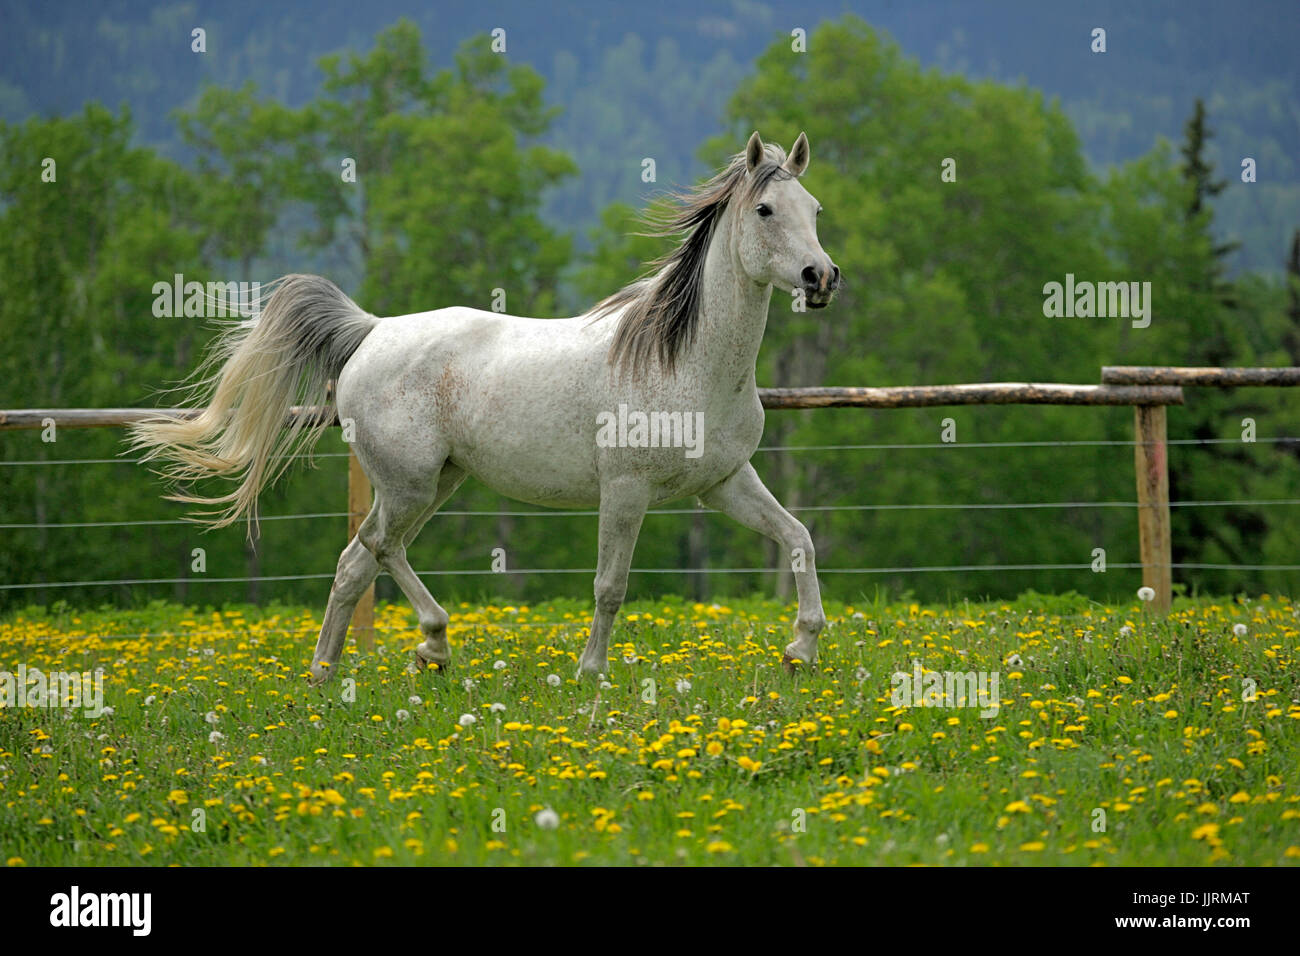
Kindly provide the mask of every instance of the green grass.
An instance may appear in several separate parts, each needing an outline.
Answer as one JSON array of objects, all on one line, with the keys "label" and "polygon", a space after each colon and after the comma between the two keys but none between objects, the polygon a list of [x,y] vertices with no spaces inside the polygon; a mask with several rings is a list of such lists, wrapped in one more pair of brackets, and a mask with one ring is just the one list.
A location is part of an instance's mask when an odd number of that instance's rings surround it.
[{"label": "green grass", "polygon": [[[1300,860],[1300,710],[1296,663],[1300,607],[1283,598],[1181,601],[1167,620],[1145,615],[1139,603],[1109,608],[1079,597],[1029,594],[1014,602],[937,607],[897,604],[830,605],[818,669],[788,676],[778,665],[794,611],[759,599],[710,606],[673,601],[631,604],[615,633],[606,687],[573,680],[589,606],[565,602],[529,607],[453,606],[453,668],[447,675],[406,673],[417,635],[405,606],[383,606],[375,651],[348,650],[331,684],[315,690],[304,682],[320,610],[232,607],[216,613],[160,603],[139,611],[23,610],[0,621],[0,671],[104,669],[104,715],[11,706],[0,710],[0,863],[35,865],[714,863],[727,864],[1293,864]],[[929,670],[998,672],[1002,708],[986,720],[975,707],[893,707],[891,675],[911,671],[916,658]],[[552,830],[536,821],[545,807],[559,818]]]}]

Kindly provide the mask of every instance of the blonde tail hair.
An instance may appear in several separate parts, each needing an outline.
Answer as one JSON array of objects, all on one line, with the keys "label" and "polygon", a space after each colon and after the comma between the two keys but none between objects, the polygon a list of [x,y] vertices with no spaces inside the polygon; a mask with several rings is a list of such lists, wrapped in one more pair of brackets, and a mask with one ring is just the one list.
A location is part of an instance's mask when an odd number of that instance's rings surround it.
[{"label": "blonde tail hair", "polygon": [[286,419],[293,405],[325,405],[328,380],[335,378],[379,319],[361,309],[333,283],[319,276],[298,274],[280,278],[255,323],[239,322],[219,333],[207,357],[182,390],[188,404],[204,406],[196,416],[187,419],[161,416],[131,424],[127,441],[133,451],[143,452],[143,461],[162,461],[161,475],[173,483],[186,484],[215,476],[236,482],[230,492],[208,496],[177,489],[166,498],[215,510],[194,512],[194,520],[218,529],[247,516],[250,539],[257,525],[257,499],[262,489],[277,480],[299,452],[310,451],[329,422],[329,418],[298,415],[286,426]]}]

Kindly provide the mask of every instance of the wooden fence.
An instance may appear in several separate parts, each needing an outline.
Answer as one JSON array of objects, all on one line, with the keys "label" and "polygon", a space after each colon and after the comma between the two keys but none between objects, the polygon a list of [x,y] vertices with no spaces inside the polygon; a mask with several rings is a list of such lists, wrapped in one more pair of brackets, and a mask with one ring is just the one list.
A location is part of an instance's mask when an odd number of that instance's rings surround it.
[{"label": "wooden fence", "polygon": [[[1154,590],[1154,610],[1168,612],[1172,595],[1170,510],[1168,497],[1167,406],[1184,404],[1183,387],[1300,386],[1300,368],[1190,368],[1155,366],[1109,366],[1102,369],[1102,385],[1081,385],[1046,383],[984,383],[931,386],[774,388],[759,389],[763,407],[774,410],[844,407],[892,408],[1007,404],[1129,406],[1134,408],[1134,442],[1140,554],[1144,585]],[[64,428],[120,426],[162,414],[191,418],[198,410],[117,409],[33,409],[0,411],[0,431],[43,428],[51,423]],[[354,454],[349,456],[348,541],[354,536],[373,499],[370,484]],[[373,585],[359,602],[352,623],[359,642],[366,646],[373,641]],[[327,416],[331,424],[338,424],[333,407],[297,407],[291,410],[290,417]]]}]

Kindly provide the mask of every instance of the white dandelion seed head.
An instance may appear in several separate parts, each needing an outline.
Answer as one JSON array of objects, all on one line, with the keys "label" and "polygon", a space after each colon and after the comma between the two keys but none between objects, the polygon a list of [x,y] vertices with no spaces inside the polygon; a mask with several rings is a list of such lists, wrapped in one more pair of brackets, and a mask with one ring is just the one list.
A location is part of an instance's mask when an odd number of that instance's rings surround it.
[{"label": "white dandelion seed head", "polygon": [[472,678],[467,678],[461,683],[465,691],[468,692],[473,690],[475,686],[475,682]]},{"label": "white dandelion seed head", "polygon": [[408,699],[408,703],[413,706],[419,706],[423,704],[422,698],[417,695],[411,695]]},{"label": "white dandelion seed head", "polygon": [[1237,623],[1232,627],[1233,634],[1238,637],[1243,637],[1247,635],[1248,631],[1247,625],[1243,623]]},{"label": "white dandelion seed head", "polygon": [[410,717],[410,713],[404,709],[398,709],[395,714],[396,718],[399,722],[408,720]]},{"label": "white dandelion seed head", "polygon": [[1137,595],[1139,599],[1145,602],[1153,601],[1156,595],[1153,588],[1146,586],[1138,588]]},{"label": "white dandelion seed head", "polygon": [[501,670],[505,669],[509,665],[503,660],[496,660],[493,665],[494,670]]},{"label": "white dandelion seed head", "polygon": [[1130,626],[1126,625],[1122,626],[1119,632],[1120,637],[1125,638],[1129,637],[1133,634],[1133,630]]},{"label": "white dandelion seed head", "polygon": [[546,681],[549,686],[554,687],[558,687],[561,683],[560,675],[552,673],[552,674],[547,675]]},{"label": "white dandelion seed head", "polygon": [[558,814],[552,809],[548,807],[537,812],[534,818],[534,822],[540,829],[549,830],[553,830],[557,828],[560,822]]},{"label": "white dandelion seed head", "polygon": [[209,743],[218,743],[225,739],[225,735],[219,731],[213,730],[208,736]]},{"label": "white dandelion seed head", "polygon": [[156,695],[151,694],[145,697],[143,702],[144,706],[151,706],[156,700]]},{"label": "white dandelion seed head", "polygon": [[477,718],[474,714],[466,713],[461,715],[458,721],[459,725],[466,728],[470,727],[477,722]]},{"label": "white dandelion seed head", "polygon": [[214,711],[210,711],[205,714],[204,719],[208,724],[216,724],[219,720],[219,715]]},{"label": "white dandelion seed head", "polygon": [[684,679],[679,679],[675,685],[676,691],[680,694],[684,694],[690,691],[692,687],[691,681]]},{"label": "white dandelion seed head", "polygon": [[1016,667],[1022,665],[1023,663],[1022,659],[1019,654],[1014,653],[1008,657],[1006,662],[1008,666]]},{"label": "white dandelion seed head", "polygon": [[503,712],[506,708],[504,704],[499,702],[492,702],[489,707],[490,712],[495,713]]}]

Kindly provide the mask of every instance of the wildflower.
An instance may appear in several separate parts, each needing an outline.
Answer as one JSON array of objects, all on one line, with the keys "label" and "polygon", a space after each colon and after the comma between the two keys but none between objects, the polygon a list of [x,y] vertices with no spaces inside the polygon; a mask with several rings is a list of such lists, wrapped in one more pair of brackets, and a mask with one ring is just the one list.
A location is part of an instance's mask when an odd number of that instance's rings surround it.
[{"label": "wildflower", "polygon": [[546,830],[553,830],[557,828],[560,822],[558,814],[552,809],[548,807],[541,810],[535,815],[534,820],[535,824],[541,829]]},{"label": "wildflower", "polygon": [[495,713],[503,712],[506,708],[503,703],[495,702],[490,704],[489,708],[490,712]]},{"label": "wildflower", "polygon": [[679,694],[684,694],[690,691],[692,686],[690,681],[685,679],[679,679],[675,685],[676,689]]},{"label": "wildflower", "polygon": [[216,724],[219,720],[219,716],[213,711],[209,711],[204,718],[205,721],[210,724]]},{"label": "wildflower", "polygon": [[494,670],[503,670],[509,665],[503,660],[498,659],[494,662],[493,666]]},{"label": "wildflower", "polygon": [[408,720],[410,716],[409,712],[404,709],[399,709],[396,713],[396,718],[399,722]]},{"label": "wildflower", "polygon": [[408,699],[408,703],[413,706],[419,706],[423,703],[421,698],[417,695],[411,695]]},{"label": "wildflower", "polygon": [[1248,632],[1247,626],[1243,623],[1238,623],[1233,626],[1233,634],[1238,637],[1245,637]]},{"label": "wildflower", "polygon": [[1155,593],[1153,589],[1146,586],[1138,588],[1137,595],[1140,600],[1144,602],[1148,602],[1153,601],[1155,597]]},{"label": "wildflower", "polygon": [[470,727],[477,722],[477,718],[474,714],[466,713],[461,715],[458,721],[459,725],[466,728]]},{"label": "wildflower", "polygon": [[558,687],[561,683],[560,675],[552,673],[547,676],[547,684],[552,687]]},{"label": "wildflower", "polygon": [[1126,625],[1121,627],[1119,634],[1120,638],[1127,638],[1133,634],[1133,630],[1130,626]]},{"label": "wildflower", "polygon": [[1217,823],[1206,823],[1194,829],[1192,833],[1192,838],[1196,840],[1212,840],[1217,837],[1220,827]]},{"label": "wildflower", "polygon": [[218,743],[225,739],[225,735],[218,731],[212,731],[208,736],[209,743]]}]

